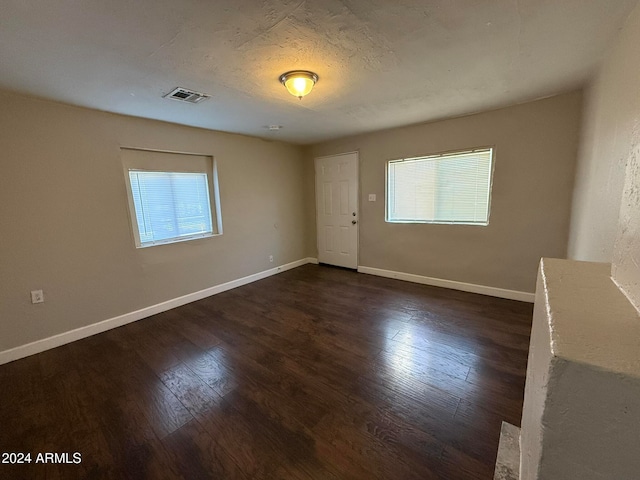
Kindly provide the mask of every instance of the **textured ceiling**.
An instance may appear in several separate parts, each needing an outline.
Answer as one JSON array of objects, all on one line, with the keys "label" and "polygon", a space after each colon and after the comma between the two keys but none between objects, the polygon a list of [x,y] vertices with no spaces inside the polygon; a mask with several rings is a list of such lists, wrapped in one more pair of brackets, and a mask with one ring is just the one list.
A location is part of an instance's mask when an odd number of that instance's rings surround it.
[{"label": "textured ceiling", "polygon": [[[454,116],[531,100],[582,86],[614,38],[637,0],[325,0],[217,1],[195,0],[3,0],[0,18],[0,88],[113,112],[304,144],[373,130]],[[310,69],[321,77],[312,93],[301,101],[288,94],[278,80],[279,74],[292,69]],[[177,85],[211,94],[212,98],[196,106],[161,98]],[[283,125],[279,132],[269,132],[267,125]]]}]

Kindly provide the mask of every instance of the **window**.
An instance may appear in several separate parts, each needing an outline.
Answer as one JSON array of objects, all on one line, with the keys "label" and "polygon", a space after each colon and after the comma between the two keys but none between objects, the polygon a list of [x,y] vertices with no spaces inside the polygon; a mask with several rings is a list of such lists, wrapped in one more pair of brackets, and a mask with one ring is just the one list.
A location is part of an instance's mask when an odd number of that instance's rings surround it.
[{"label": "window", "polygon": [[387,165],[386,214],[386,221],[398,223],[427,223],[488,225],[492,174],[492,160],[493,148],[484,148],[458,152],[389,161]]},{"label": "window", "polygon": [[123,149],[123,166],[125,171],[131,221],[136,247],[142,247],[208,237],[222,232],[221,226],[216,169],[212,157],[127,149]]}]

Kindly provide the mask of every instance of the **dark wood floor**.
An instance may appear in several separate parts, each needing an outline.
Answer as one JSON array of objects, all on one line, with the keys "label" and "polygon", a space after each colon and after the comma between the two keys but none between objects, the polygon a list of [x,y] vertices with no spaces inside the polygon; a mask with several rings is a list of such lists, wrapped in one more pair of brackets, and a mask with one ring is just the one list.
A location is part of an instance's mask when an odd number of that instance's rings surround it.
[{"label": "dark wood floor", "polygon": [[[309,265],[101,334],[0,367],[0,452],[31,452],[33,462],[28,465],[0,465],[0,478],[247,479],[492,479],[502,419],[519,426],[532,311],[529,304],[391,280],[328,267]],[[36,454],[81,452],[81,464],[35,464]]]}]

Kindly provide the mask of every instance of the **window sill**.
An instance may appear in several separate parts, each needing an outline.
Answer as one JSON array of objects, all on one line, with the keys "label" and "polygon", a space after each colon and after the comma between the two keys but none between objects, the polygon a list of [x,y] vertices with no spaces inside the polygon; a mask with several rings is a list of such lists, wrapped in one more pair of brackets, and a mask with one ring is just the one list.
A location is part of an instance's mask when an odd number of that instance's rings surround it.
[{"label": "window sill", "polygon": [[174,244],[175,243],[181,243],[189,241],[210,238],[220,236],[223,234],[221,233],[212,233],[210,234],[200,235],[184,237],[180,238],[169,239],[165,241],[160,241],[147,243],[140,245],[136,245],[136,249],[142,249],[157,246]]}]

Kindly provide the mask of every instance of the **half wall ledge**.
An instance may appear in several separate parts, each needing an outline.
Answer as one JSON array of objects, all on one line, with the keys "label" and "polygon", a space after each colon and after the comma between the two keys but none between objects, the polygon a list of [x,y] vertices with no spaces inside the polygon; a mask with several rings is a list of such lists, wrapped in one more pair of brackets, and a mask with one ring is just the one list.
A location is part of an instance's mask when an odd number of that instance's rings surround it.
[{"label": "half wall ledge", "polygon": [[501,476],[506,470],[498,464],[513,454],[515,447],[509,449],[508,435],[517,435],[517,427],[503,429],[494,479],[545,480],[636,480],[640,471],[640,321],[640,315],[610,277],[611,265],[605,264],[543,258],[540,265],[536,293],[519,444],[519,475]]}]

